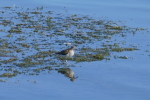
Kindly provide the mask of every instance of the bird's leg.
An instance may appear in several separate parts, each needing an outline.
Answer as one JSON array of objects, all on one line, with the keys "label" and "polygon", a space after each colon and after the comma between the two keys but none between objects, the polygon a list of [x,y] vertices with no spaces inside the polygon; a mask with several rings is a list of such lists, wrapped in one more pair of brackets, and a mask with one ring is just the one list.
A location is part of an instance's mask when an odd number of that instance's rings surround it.
[{"label": "bird's leg", "polygon": [[68,64],[68,61],[66,59],[66,64]]},{"label": "bird's leg", "polygon": [[66,60],[64,61],[67,62],[63,64],[65,64],[64,68],[65,66],[67,69],[68,65],[68,61]]}]

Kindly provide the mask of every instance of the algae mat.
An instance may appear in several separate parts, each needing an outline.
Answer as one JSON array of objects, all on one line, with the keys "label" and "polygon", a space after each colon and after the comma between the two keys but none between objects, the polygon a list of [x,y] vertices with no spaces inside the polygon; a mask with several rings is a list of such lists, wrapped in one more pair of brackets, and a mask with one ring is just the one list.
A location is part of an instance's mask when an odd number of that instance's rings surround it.
[{"label": "algae mat", "polygon": [[[125,55],[121,56],[116,55],[112,55],[113,52],[124,52],[122,51],[132,52],[135,50],[139,50],[138,46],[133,44],[132,45],[126,44],[125,38],[127,38],[127,35],[143,34],[147,30],[143,28],[134,28],[126,26],[123,21],[117,21],[117,22],[103,18],[99,18],[98,20],[93,18],[88,15],[84,15],[76,14],[73,15],[58,13],[51,11],[44,10],[44,7],[38,7],[34,9],[28,8],[19,7],[13,6],[15,7],[1,7],[0,10],[0,46],[0,63],[1,67],[0,77],[4,77],[9,78],[14,77],[21,74],[28,75],[38,75],[41,73],[49,73],[53,70],[57,70],[63,67],[74,67],[78,66],[77,63],[84,62],[88,62],[106,60],[111,60],[112,56],[117,59],[129,59],[129,58],[133,59],[133,57],[129,57]],[[77,49],[74,57],[70,58],[64,58],[56,56],[55,52],[59,51],[59,50],[67,48],[73,45],[77,47]],[[63,61],[66,60],[71,63],[67,65]],[[1,82],[5,82],[6,80],[1,79]]]}]

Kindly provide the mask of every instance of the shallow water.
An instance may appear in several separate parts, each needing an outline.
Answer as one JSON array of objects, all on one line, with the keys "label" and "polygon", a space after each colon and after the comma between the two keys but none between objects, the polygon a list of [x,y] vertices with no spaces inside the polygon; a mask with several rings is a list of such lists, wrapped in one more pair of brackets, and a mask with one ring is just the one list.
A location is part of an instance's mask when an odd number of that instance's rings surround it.
[{"label": "shallow water", "polygon": [[[17,75],[16,77],[8,78],[0,78],[6,80],[6,82],[0,82],[1,86],[2,93],[0,94],[0,98],[3,100],[13,99],[18,100],[34,99],[39,100],[43,99],[46,100],[52,99],[55,100],[64,99],[62,100],[71,99],[75,100],[78,99],[85,99],[92,100],[90,99],[99,100],[114,100],[118,99],[125,100],[148,100],[149,98],[150,88],[149,84],[150,82],[149,78],[150,76],[149,72],[150,58],[150,51],[149,53],[150,45],[149,41],[150,39],[150,32],[142,31],[134,35],[132,34],[127,34],[127,36],[123,38],[118,38],[118,36],[114,36],[110,41],[114,42],[115,40],[119,42],[125,41],[124,46],[132,45],[137,46],[138,50],[132,51],[116,52],[112,52],[111,55],[110,60],[106,60],[90,62],[85,62],[75,63],[72,61],[69,62],[75,64],[75,67],[69,67],[75,73],[75,77],[77,77],[73,83],[70,79],[64,75],[55,70],[51,70],[49,73],[45,72],[38,75]],[[52,1],[46,0],[29,0],[23,1],[13,0],[4,0],[1,5],[6,6],[14,6],[12,5],[27,7],[34,7],[43,6],[52,11],[61,13],[65,15],[79,14],[92,16],[93,18],[98,19],[104,18],[104,19],[116,21],[124,21],[126,26],[134,27],[138,27],[147,28],[149,31],[150,9],[149,5],[150,1],[142,0],[135,1],[135,0],[118,1],[118,0],[113,1],[109,0],[101,1],[97,0],[91,1],[86,1],[73,0],[69,1],[51,0]],[[114,58],[114,55],[121,56],[126,56],[130,58],[124,59]],[[56,49],[61,49],[56,46]],[[79,51],[77,48],[77,54]]]}]

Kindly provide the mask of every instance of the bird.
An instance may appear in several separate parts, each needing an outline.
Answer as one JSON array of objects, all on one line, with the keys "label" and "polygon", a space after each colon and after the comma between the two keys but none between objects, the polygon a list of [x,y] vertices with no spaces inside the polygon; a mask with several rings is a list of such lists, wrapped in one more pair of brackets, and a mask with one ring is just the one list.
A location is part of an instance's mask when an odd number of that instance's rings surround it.
[{"label": "bird", "polygon": [[76,48],[77,47],[73,46],[71,48],[63,50],[59,52],[56,52],[56,54],[68,57],[72,57],[74,55],[74,51]]},{"label": "bird", "polygon": [[[68,58],[69,56],[69,58],[73,56],[75,54],[74,50],[77,48],[75,46],[71,46],[71,48],[63,50],[59,52],[56,52],[56,54],[57,54],[64,57]],[[67,60],[66,61],[67,63]]]}]

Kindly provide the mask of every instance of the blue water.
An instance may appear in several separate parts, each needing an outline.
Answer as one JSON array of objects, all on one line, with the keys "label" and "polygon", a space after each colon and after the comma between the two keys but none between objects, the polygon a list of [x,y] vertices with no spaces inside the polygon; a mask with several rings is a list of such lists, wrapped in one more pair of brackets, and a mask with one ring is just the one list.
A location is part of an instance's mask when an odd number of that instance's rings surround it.
[{"label": "blue water", "polygon": [[[139,33],[134,36],[130,35],[125,38],[126,44],[131,44],[138,45],[139,50],[133,52],[111,53],[111,60],[105,61],[107,60],[92,62],[85,62],[76,64],[78,67],[71,67],[75,74],[78,78],[73,82],[69,81],[69,78],[68,78],[54,70],[49,73],[44,74],[44,73],[37,76],[29,76],[21,75],[16,77],[10,78],[4,83],[0,81],[0,85],[1,91],[0,96],[1,100],[11,100],[9,99],[18,100],[29,100],[33,99],[38,100],[58,100],[63,99],[61,100],[66,100],[70,99],[75,100],[79,99],[84,100],[92,100],[90,99],[97,100],[149,100],[150,96],[150,85],[149,87],[150,79],[150,72],[149,74],[150,66],[150,51],[149,53],[150,47],[150,32],[145,32],[143,33]],[[13,5],[25,7],[34,8],[39,6],[43,6],[48,9],[57,13],[61,13],[65,15],[79,14],[92,16],[93,18],[100,19],[102,18],[115,21],[124,21],[127,26],[134,27],[140,27],[149,29],[150,25],[150,12],[149,14],[150,8],[150,1],[146,0],[122,0],[124,1],[116,0],[68,0],[70,1],[64,0],[5,0],[1,2],[1,7],[6,6],[13,6]],[[115,59],[112,57],[116,54],[122,56],[126,55],[130,59]],[[148,50],[148,52],[144,51]]]}]

